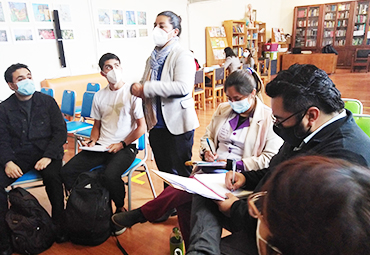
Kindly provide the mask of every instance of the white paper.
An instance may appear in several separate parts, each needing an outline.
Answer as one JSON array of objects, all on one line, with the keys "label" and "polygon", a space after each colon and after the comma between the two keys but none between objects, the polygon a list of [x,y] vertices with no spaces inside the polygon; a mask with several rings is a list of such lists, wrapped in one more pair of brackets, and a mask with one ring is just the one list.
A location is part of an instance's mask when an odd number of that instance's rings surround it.
[{"label": "white paper", "polygon": [[84,146],[79,147],[79,149],[88,151],[99,152],[105,152],[109,150],[109,149],[104,146],[100,145],[96,145],[92,147]]}]

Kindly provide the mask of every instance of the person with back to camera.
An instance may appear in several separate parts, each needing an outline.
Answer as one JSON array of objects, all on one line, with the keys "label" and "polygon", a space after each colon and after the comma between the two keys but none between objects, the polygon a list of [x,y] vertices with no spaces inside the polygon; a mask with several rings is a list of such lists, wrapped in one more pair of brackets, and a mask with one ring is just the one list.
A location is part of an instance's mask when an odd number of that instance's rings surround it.
[{"label": "person with back to camera", "polygon": [[223,65],[224,68],[229,71],[229,75],[230,74],[239,68],[241,64],[238,57],[236,56],[234,52],[230,47],[226,47],[224,50],[226,59]]},{"label": "person with back to camera", "polygon": [[[261,169],[268,166],[270,160],[278,151],[283,141],[273,131],[273,123],[271,117],[271,109],[265,105],[256,95],[260,93],[261,85],[258,75],[251,69],[246,70],[238,70],[232,73],[225,81],[225,92],[229,98],[229,102],[221,103],[213,115],[210,124],[206,127],[206,132],[201,139],[200,154],[205,161],[212,162],[216,160],[236,159],[237,172]],[[132,211],[116,214],[112,217],[112,221],[120,227],[130,227],[135,224],[149,221],[153,222],[165,212],[173,208],[177,208],[179,225],[185,241],[186,247],[189,243],[190,217],[192,194],[176,189],[172,187],[168,187],[155,199]],[[207,140],[208,138],[212,148],[209,147]]]},{"label": "person with back to camera", "polygon": [[257,219],[256,242],[258,249],[258,254],[263,255],[277,254],[302,255],[335,255],[370,254],[370,220],[369,216],[370,210],[370,174],[369,169],[352,164],[344,160],[315,156],[306,156],[293,159],[280,164],[262,188],[261,192],[253,193],[248,200],[249,212],[252,217]]},{"label": "person with back to camera", "polygon": [[[147,125],[149,132],[149,139],[150,145],[153,151],[156,164],[159,170],[162,171],[188,177],[192,170],[191,166],[185,166],[185,162],[191,160],[194,133],[194,129],[199,126],[197,115],[194,106],[194,101],[192,95],[194,84],[195,70],[194,57],[190,50],[186,50],[181,47],[179,43],[179,37],[181,33],[181,18],[171,11],[164,11],[157,15],[153,31],[153,38],[156,46],[147,61],[143,77],[141,82],[132,84],[131,89],[132,94],[142,98],[144,102],[144,112]],[[167,219],[172,212],[168,213],[163,220]]]},{"label": "person with back to camera", "polygon": [[[258,192],[279,163],[300,155],[320,155],[332,158],[340,158],[364,166],[370,166],[370,138],[357,126],[350,111],[345,110],[341,95],[326,73],[313,65],[301,65],[295,64],[288,69],[280,72],[274,80],[266,85],[266,94],[271,97],[272,118],[274,119],[274,130],[284,141],[283,145],[275,156],[271,159],[269,167],[258,171],[249,171],[235,174],[235,183],[232,185],[232,173],[228,172],[226,176],[226,188],[235,190],[241,188]],[[187,254],[231,254],[237,255],[246,254],[257,254],[256,240],[256,220],[249,217],[247,204],[245,200],[241,200],[230,194],[228,199],[216,205],[213,201],[194,195],[192,205],[190,244]],[[221,240],[221,229],[226,224],[233,234]]]}]

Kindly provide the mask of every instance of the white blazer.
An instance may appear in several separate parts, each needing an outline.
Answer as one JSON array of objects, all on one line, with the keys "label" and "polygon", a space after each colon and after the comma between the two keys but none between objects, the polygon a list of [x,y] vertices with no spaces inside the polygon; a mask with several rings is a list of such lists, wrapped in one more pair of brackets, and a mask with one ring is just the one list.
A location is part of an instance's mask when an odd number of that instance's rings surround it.
[{"label": "white blazer", "polygon": [[[242,160],[246,169],[249,170],[259,170],[268,167],[271,159],[279,150],[283,143],[283,141],[273,130],[273,122],[271,116],[272,110],[264,104],[262,102],[257,96],[256,99],[256,108],[245,139]],[[229,103],[221,103],[216,110],[209,125],[207,126],[205,135],[201,139],[201,143],[200,152],[202,153],[204,149],[208,149],[209,147],[206,141],[208,137],[213,150],[216,151],[219,142],[217,138],[220,130],[226,119],[230,116],[232,109]]]},{"label": "white blazer", "polygon": [[[160,96],[162,113],[166,125],[170,133],[174,135],[179,135],[199,127],[199,123],[195,109],[192,94],[195,76],[195,67],[194,58],[191,52],[182,48],[178,42],[173,42],[176,43],[165,61],[160,81],[146,81],[144,85],[144,96],[147,98],[153,98],[156,96]],[[141,81],[142,85],[148,76],[151,69],[150,66],[150,56],[147,61],[143,77]]]}]

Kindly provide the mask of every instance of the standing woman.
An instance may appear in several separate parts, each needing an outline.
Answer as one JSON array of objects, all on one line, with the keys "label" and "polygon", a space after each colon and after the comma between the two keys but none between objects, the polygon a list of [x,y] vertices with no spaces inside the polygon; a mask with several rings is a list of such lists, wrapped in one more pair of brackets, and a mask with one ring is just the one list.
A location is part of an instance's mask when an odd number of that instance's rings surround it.
[{"label": "standing woman", "polygon": [[136,96],[141,97],[144,101],[144,112],[149,132],[149,139],[158,169],[165,172],[176,174],[183,176],[189,176],[192,170],[191,166],[185,166],[186,161],[191,160],[194,131],[199,125],[194,106],[192,95],[195,73],[194,57],[190,51],[182,48],[178,42],[181,31],[181,18],[171,11],[164,11],[157,15],[153,32],[153,38],[156,46],[147,61],[143,77],[141,82],[132,84],[131,89],[131,93]]}]

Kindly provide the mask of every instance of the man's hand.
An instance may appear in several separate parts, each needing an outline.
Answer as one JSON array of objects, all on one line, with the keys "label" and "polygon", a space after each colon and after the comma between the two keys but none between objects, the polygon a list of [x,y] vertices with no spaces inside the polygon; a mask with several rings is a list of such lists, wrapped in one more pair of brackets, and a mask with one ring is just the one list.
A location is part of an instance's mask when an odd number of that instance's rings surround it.
[{"label": "man's hand", "polygon": [[226,188],[233,191],[238,189],[244,185],[246,181],[246,179],[244,175],[240,173],[236,172],[235,171],[235,176],[234,183],[232,183],[233,175],[233,171],[230,171],[226,173],[225,182]]},{"label": "man's hand", "polygon": [[5,171],[6,175],[10,178],[18,178],[22,176],[23,174],[22,170],[20,169],[18,165],[17,165],[12,161],[10,161],[5,164]]},{"label": "man's hand", "polygon": [[123,146],[121,142],[119,143],[112,144],[108,146],[109,151],[107,152],[112,153],[117,153],[119,150],[123,149]]},{"label": "man's hand", "polygon": [[51,159],[49,158],[44,157],[42,158],[38,161],[34,167],[36,170],[40,171],[44,169],[51,163]]},{"label": "man's hand", "polygon": [[132,95],[139,97],[143,99],[144,99],[143,85],[139,83],[133,83],[131,86],[130,91]]},{"label": "man's hand", "polygon": [[227,199],[223,201],[215,201],[218,206],[220,211],[225,215],[229,217],[230,217],[230,212],[232,204],[239,199],[231,193],[226,193]]},{"label": "man's hand", "polygon": [[91,147],[95,146],[95,144],[96,142],[92,140],[91,140],[87,142],[85,141],[81,141],[81,144],[84,146]]},{"label": "man's hand", "polygon": [[207,150],[204,153],[204,157],[205,161],[210,162],[214,162],[218,157],[218,155],[217,154],[213,154],[211,151]]}]

